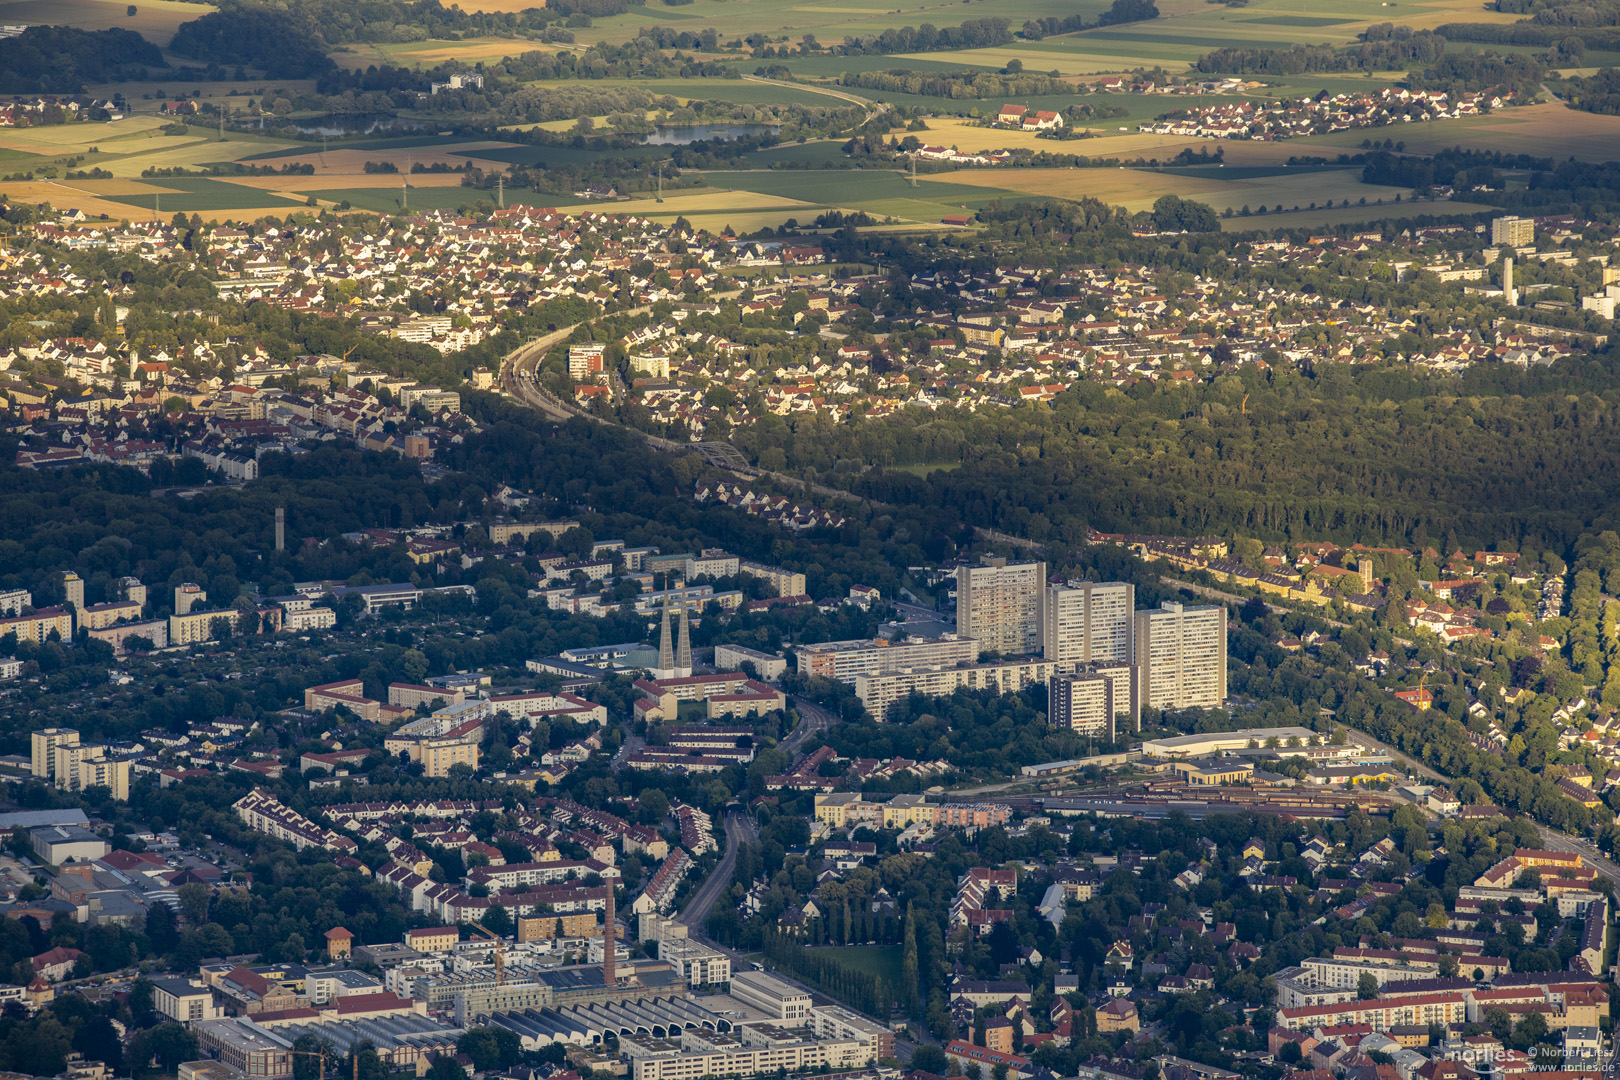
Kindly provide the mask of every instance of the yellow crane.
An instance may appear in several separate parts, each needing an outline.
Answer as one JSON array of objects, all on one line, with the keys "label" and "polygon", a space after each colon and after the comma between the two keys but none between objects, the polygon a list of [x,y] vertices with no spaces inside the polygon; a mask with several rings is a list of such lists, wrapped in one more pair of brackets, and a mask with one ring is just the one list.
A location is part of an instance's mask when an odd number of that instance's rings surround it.
[{"label": "yellow crane", "polygon": [[494,957],[498,986],[504,987],[506,981],[505,966],[505,944],[502,939],[477,923],[469,923],[470,930],[478,934],[495,945]]}]

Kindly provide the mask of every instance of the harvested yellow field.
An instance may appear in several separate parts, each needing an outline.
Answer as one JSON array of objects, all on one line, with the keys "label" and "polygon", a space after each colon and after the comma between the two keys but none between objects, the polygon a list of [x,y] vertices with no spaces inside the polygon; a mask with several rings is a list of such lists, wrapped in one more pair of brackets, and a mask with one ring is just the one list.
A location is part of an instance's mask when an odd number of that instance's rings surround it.
[{"label": "harvested yellow field", "polygon": [[94,217],[128,218],[140,213],[150,216],[149,212],[139,211],[129,205],[99,198],[94,194],[76,186],[79,182],[36,181],[32,182],[0,184],[0,192],[10,201],[32,204],[49,203],[58,210],[76,209]]},{"label": "harvested yellow field", "polygon": [[644,215],[663,223],[672,223],[677,216],[684,216],[693,228],[719,235],[729,226],[738,234],[756,231],[768,226],[774,228],[783,224],[793,214],[780,211],[748,211],[736,213],[695,213],[677,214],[664,212]]},{"label": "harvested yellow field", "polygon": [[1313,146],[1294,141],[1274,142],[1200,139],[1192,137],[1131,132],[1103,135],[1088,139],[1061,141],[1036,138],[1032,132],[981,126],[966,118],[927,118],[928,130],[917,137],[930,145],[952,146],[964,151],[1008,149],[1103,158],[1135,159],[1167,161],[1186,149],[1211,153],[1222,150],[1227,164],[1260,165],[1284,164],[1292,156],[1322,154],[1332,157],[1347,151],[1343,146]]},{"label": "harvested yellow field", "polygon": [[181,23],[196,19],[215,10],[211,4],[181,2],[177,0],[138,0],[136,15],[127,14],[128,0],[0,0],[0,23],[43,24],[65,25],[91,31],[115,28],[136,32],[160,47],[167,46]]},{"label": "harvested yellow field", "polygon": [[1404,189],[1361,184],[1355,170],[1292,173],[1232,181],[1135,169],[1010,169],[962,171],[931,176],[929,180],[1014,191],[1028,195],[1076,200],[1087,196],[1134,211],[1148,209],[1162,195],[1171,194],[1203,202],[1219,210],[1282,204],[1289,207],[1349,199],[1354,203],[1364,196],[1371,203],[1381,198],[1392,204],[1396,195],[1409,195]]},{"label": "harvested yellow field", "polygon": [[508,14],[509,13],[519,13],[525,10],[546,7],[545,0],[460,0],[463,11],[471,12]]},{"label": "harvested yellow field", "polygon": [[[498,59],[541,48],[538,42],[515,38],[471,38],[460,41],[434,40],[397,45],[375,47],[375,51],[392,63],[412,65],[419,63],[428,66],[452,60],[470,63],[480,60]],[[356,46],[360,51],[347,58],[344,54],[333,55],[336,61],[347,66],[364,66],[374,61],[364,53],[365,46]]]},{"label": "harvested yellow field", "polygon": [[167,192],[175,190],[164,186],[159,182],[146,182],[121,178],[108,180],[73,180],[61,181],[63,185],[95,195],[111,197],[141,195],[156,192]]},{"label": "harvested yellow field", "polygon": [[91,145],[110,149],[109,143],[155,130],[163,126],[164,121],[152,116],[134,116],[110,123],[78,123],[36,128],[0,128],[0,148],[49,155],[84,153]]},{"label": "harvested yellow field", "polygon": [[[210,164],[233,160],[244,151],[239,147],[233,148],[231,144],[187,136],[157,136],[148,141],[140,140],[98,146],[110,157],[96,159],[95,164],[121,177],[138,178],[144,170],[151,168],[173,168],[196,169]],[[256,143],[252,148],[255,153],[265,149],[264,145]]]},{"label": "harvested yellow field", "polygon": [[[1572,156],[1580,160],[1603,161],[1620,159],[1620,117],[1583,112],[1554,102],[1501,110],[1488,116],[1402,125],[1397,133],[1381,129],[1376,134],[1393,136],[1404,142],[1406,152],[1427,155],[1456,146],[1495,150],[1512,154],[1520,153],[1562,160]],[[1367,133],[1353,130],[1314,139],[1321,150],[1306,149],[1301,152],[1343,152],[1357,148]]]}]

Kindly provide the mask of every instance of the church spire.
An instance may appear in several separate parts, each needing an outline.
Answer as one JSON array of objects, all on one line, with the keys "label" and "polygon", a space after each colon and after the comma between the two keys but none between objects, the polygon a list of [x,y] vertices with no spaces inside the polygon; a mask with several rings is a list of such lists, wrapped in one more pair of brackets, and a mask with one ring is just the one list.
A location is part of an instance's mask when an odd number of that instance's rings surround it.
[{"label": "church spire", "polygon": [[655,672],[655,678],[671,678],[675,673],[675,661],[671,625],[670,591],[666,584],[661,619],[658,667]]},{"label": "church spire", "polygon": [[690,639],[690,611],[684,581],[680,597],[680,613],[679,636],[675,665],[677,677],[687,677],[692,675],[693,669]]}]

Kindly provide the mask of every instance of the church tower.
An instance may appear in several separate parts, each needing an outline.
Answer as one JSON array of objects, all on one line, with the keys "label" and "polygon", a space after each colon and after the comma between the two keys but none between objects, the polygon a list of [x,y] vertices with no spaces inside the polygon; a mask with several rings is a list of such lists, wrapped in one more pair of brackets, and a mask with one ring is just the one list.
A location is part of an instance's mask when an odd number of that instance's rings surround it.
[{"label": "church tower", "polygon": [[658,664],[653,674],[656,680],[675,677],[675,662],[671,622],[670,592],[666,587],[662,610],[659,644],[659,655]]},{"label": "church tower", "polygon": [[676,676],[682,678],[691,676],[693,671],[690,638],[690,609],[684,583],[679,602],[681,607],[680,616],[678,645],[674,665]]}]

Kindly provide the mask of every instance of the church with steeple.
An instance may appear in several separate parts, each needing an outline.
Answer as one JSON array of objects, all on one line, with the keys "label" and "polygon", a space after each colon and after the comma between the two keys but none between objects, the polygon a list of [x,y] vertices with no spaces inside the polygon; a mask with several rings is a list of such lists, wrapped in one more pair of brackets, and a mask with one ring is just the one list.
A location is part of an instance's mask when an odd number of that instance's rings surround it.
[{"label": "church with steeple", "polygon": [[693,669],[690,639],[690,609],[683,583],[680,589],[678,602],[680,606],[678,640],[672,638],[672,626],[671,597],[675,592],[674,588],[666,589],[661,617],[658,664],[653,673],[655,679],[685,678],[692,675]]}]

